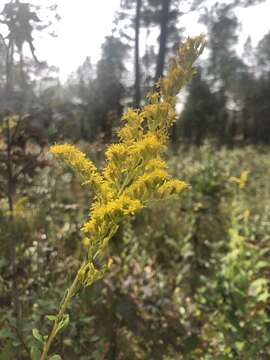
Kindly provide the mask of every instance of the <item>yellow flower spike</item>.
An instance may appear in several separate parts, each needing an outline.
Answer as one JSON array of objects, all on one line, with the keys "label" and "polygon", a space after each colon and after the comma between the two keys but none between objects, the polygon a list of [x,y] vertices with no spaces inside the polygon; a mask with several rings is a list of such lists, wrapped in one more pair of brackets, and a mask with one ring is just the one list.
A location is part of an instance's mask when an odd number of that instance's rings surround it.
[{"label": "yellow flower spike", "polygon": [[[101,175],[91,161],[80,151],[73,146],[67,144],[51,146],[50,151],[61,159],[78,174],[84,184],[87,184],[94,188],[95,198],[89,212],[89,219],[84,223],[82,230],[85,234],[84,244],[88,246],[87,257],[67,291],[62,301],[51,332],[45,339],[41,360],[46,360],[52,342],[57,334],[58,322],[62,320],[72,299],[82,287],[89,286],[105,275],[111,265],[111,258],[106,258],[105,265],[99,266],[98,260],[102,250],[107,249],[110,240],[116,232],[121,222],[127,217],[133,216],[150,201],[181,192],[186,188],[187,184],[179,180],[170,179],[165,161],[161,157],[166,148],[166,142],[168,135],[168,131],[175,119],[175,111],[176,95],[191,77],[194,72],[193,64],[202,52],[205,45],[203,35],[194,38],[190,38],[180,46],[178,55],[170,64],[167,76],[160,80],[157,85],[158,91],[154,91],[148,95],[148,103],[141,109],[129,109],[122,117],[125,124],[118,133],[119,143],[109,146],[106,152],[106,164]],[[244,187],[246,183],[248,174],[242,173],[239,180],[240,187]]]},{"label": "yellow flower spike", "polygon": [[183,181],[173,179],[165,182],[158,190],[159,193],[164,195],[165,194],[170,195],[174,194],[178,194],[188,187],[188,184]]},{"label": "yellow flower spike", "polygon": [[121,119],[126,122],[126,124],[123,128],[118,131],[118,136],[120,140],[124,143],[131,143],[136,140],[138,140],[142,137],[143,133],[142,122],[143,124],[144,119],[142,115],[142,113],[140,113],[138,109],[133,109],[129,108],[124,114]]},{"label": "yellow flower spike", "polygon": [[129,108],[124,114],[122,118],[125,124],[118,134],[120,140],[118,144],[110,145],[106,152],[106,164],[101,176],[91,161],[87,159],[84,154],[71,145],[66,144],[53,146],[51,151],[67,163],[81,178],[83,182],[94,187],[96,199],[90,210],[89,219],[83,226],[83,230],[87,235],[87,244],[95,250],[111,237],[110,228],[118,226],[124,217],[133,215],[142,208],[145,203],[153,198],[182,192],[187,186],[183,181],[171,180],[166,170],[166,163],[161,158],[162,153],[166,150],[167,131],[175,119],[175,98],[180,89],[189,79],[193,73],[193,63],[201,53],[205,44],[203,36],[192,39],[188,39],[180,48],[178,57],[171,62],[167,76],[160,80],[159,84],[160,90],[148,94],[148,103],[141,110]]},{"label": "yellow flower spike", "polygon": [[166,171],[158,169],[147,174],[147,173],[139,177],[131,186],[127,188],[126,192],[125,192],[128,196],[143,200],[145,202],[148,200],[152,199],[157,193],[157,189],[161,186],[168,177],[169,175]]},{"label": "yellow flower spike", "polygon": [[141,157],[145,159],[148,159],[149,157],[153,158],[157,156],[157,155],[165,150],[165,147],[162,142],[158,139],[156,135],[150,133],[146,135],[145,135],[143,139],[134,143],[130,148],[129,152],[131,157],[137,159],[135,158]]},{"label": "yellow flower spike", "polygon": [[74,146],[69,144],[63,144],[61,145],[55,145],[50,147],[50,152],[58,157],[68,165],[71,169],[75,171],[81,179],[84,184],[88,184],[95,187],[96,189],[100,189],[101,185],[103,181],[101,176],[98,172],[96,167],[90,160],[86,158],[86,155],[79,150]]},{"label": "yellow flower spike", "polygon": [[159,102],[160,97],[160,93],[158,92],[159,91],[155,92],[147,94],[147,96],[146,97],[150,104],[155,104]]},{"label": "yellow flower spike", "polygon": [[[96,199],[90,210],[89,219],[82,227],[88,238],[83,242],[93,248],[92,254],[113,236],[114,232],[109,231],[117,227],[124,217],[133,215],[144,206],[147,202],[153,198],[182,192],[187,186],[184,182],[170,179],[169,175],[166,170],[166,163],[161,158],[162,153],[166,150],[167,131],[175,119],[175,108],[176,96],[180,89],[190,78],[194,72],[193,63],[201,53],[205,45],[203,36],[188,40],[180,46],[179,54],[177,58],[171,61],[167,76],[159,81],[160,91],[154,91],[148,95],[148,103],[141,109],[128,109],[122,117],[125,124],[118,134],[120,140],[118,144],[110,145],[106,152],[106,164],[101,176],[92,162],[81,152],[71,145],[66,144],[52,146],[50,151],[59,157],[73,169],[79,175],[83,182],[94,187]],[[241,184],[244,184],[244,176],[242,176]]]},{"label": "yellow flower spike", "polygon": [[106,152],[106,157],[108,161],[112,161],[112,160],[120,162],[124,160],[127,155],[128,148],[124,144],[118,143],[120,144],[113,144],[109,146]]},{"label": "yellow flower spike", "polygon": [[167,165],[166,162],[159,157],[153,159],[151,159],[146,163],[145,167],[146,171],[161,170],[167,169]]}]

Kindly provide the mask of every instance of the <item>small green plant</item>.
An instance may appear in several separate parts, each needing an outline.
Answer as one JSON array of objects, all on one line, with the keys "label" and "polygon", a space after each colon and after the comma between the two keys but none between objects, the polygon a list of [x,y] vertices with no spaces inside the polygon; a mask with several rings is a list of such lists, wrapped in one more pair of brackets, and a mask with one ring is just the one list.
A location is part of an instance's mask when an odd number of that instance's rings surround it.
[{"label": "small green plant", "polygon": [[[118,131],[119,143],[110,145],[106,152],[106,164],[101,174],[92,162],[80,151],[73,146],[68,144],[51,146],[50,152],[62,160],[77,173],[82,180],[82,184],[88,187],[95,196],[89,212],[89,219],[82,227],[85,237],[84,243],[88,248],[86,256],[71,285],[66,291],[60,305],[58,314],[47,316],[48,320],[53,321],[53,326],[49,336],[42,336],[37,329],[32,330],[38,345],[31,348],[32,360],[44,360],[48,358],[50,348],[52,343],[56,337],[69,323],[69,317],[67,310],[73,297],[82,289],[91,285],[96,281],[104,276],[111,266],[112,261],[108,253],[108,245],[110,240],[117,231],[121,222],[128,217],[135,215],[138,211],[153,201],[163,199],[168,196],[181,193],[187,186],[185,182],[171,178],[167,171],[167,166],[162,156],[166,148],[168,132],[176,117],[175,108],[177,94],[189,80],[194,72],[193,64],[203,51],[205,44],[203,35],[194,38],[190,38],[182,44],[176,57],[171,61],[167,76],[160,80],[158,86],[160,90],[149,93],[147,104],[140,110],[129,109],[123,116],[124,126]],[[54,354],[48,359],[54,360],[61,359],[60,355]]]},{"label": "small green plant", "polygon": [[230,359],[234,358],[249,359],[264,359],[269,352],[269,338],[268,334],[269,324],[267,309],[269,298],[269,281],[266,275],[268,266],[265,256],[266,250],[256,241],[252,241],[252,230],[250,224],[250,212],[249,205],[246,200],[245,193],[248,181],[248,171],[244,170],[239,177],[231,177],[229,182],[233,182],[237,185],[232,194],[230,221],[228,228],[228,242],[226,252],[217,262],[215,279],[200,288],[196,297],[201,311],[200,316],[204,317],[204,324],[201,333],[204,345],[201,349],[197,348],[197,353],[200,357],[205,353],[205,359]]},{"label": "small green plant", "polygon": [[33,190],[33,181],[44,164],[42,157],[44,145],[44,140],[38,130],[33,137],[33,132],[34,122],[28,114],[20,114],[4,109],[0,111],[0,224],[2,228],[0,232],[1,246],[0,250],[1,276],[1,282],[3,269],[9,269],[10,273],[9,280],[4,282],[5,286],[0,291],[2,296],[6,297],[7,301],[11,303],[9,311],[3,310],[0,315],[0,327],[3,331],[6,341],[13,341],[13,348],[21,347],[27,352],[29,352],[24,338],[22,321],[23,315],[23,307],[20,294],[23,286],[18,275],[22,260],[22,255],[26,250],[31,242],[30,220],[27,211],[29,208],[29,195]]}]

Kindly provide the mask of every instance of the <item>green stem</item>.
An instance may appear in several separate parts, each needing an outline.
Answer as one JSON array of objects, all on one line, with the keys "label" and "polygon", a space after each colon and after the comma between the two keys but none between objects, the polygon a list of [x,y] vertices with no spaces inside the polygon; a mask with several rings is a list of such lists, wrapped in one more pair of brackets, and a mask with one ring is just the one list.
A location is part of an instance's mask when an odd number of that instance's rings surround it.
[{"label": "green stem", "polygon": [[61,321],[72,298],[76,293],[78,284],[80,283],[81,275],[84,270],[85,264],[86,263],[83,263],[76,275],[75,279],[71,285],[68,289],[66,295],[65,293],[64,299],[61,305],[60,306],[59,311],[57,315],[57,319],[55,320],[54,325],[44,345],[42,354],[40,360],[46,360],[50,347],[57,334],[57,329],[60,321]]}]

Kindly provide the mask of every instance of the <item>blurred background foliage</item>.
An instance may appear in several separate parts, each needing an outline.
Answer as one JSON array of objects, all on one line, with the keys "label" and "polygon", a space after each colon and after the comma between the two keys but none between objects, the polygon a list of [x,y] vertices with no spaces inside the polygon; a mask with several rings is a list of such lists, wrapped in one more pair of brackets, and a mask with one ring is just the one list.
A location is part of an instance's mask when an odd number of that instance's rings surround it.
[{"label": "blurred background foliage", "polygon": [[[56,4],[48,8],[52,21],[43,21],[41,8],[19,1],[4,2],[0,18],[0,92],[0,360],[29,359],[30,345],[37,340],[32,337],[32,327],[46,334],[51,323],[45,315],[55,313],[64,290],[78,268],[85,247],[79,229],[87,215],[89,200],[72,173],[56,164],[47,153],[48,146],[56,141],[76,143],[100,168],[104,162],[103,154],[107,144],[113,141],[123,110],[132,105],[140,107],[146,94],[165,71],[170,56],[182,37],[181,18],[191,11],[198,13],[207,30],[208,57],[198,64],[198,71],[186,89],[180,117],[172,130],[170,152],[167,156],[171,173],[189,183],[190,187],[179,200],[156,203],[120,228],[111,245],[113,264],[110,274],[75,299],[71,312],[71,324],[54,345],[55,352],[60,352],[65,360],[82,359],[104,360],[139,359],[175,360],[186,359],[270,359],[269,257],[270,253],[270,160],[269,153],[270,131],[270,32],[255,47],[248,37],[242,57],[234,49],[238,45],[240,23],[235,11],[240,7],[257,6],[259,1],[227,1],[208,6],[207,1],[149,0],[124,0],[116,16],[112,34],[105,39],[100,61],[93,65],[89,56],[64,84],[60,84],[55,67],[39,60],[35,50],[34,34],[48,30],[59,17]],[[140,52],[141,31],[157,31],[157,46],[148,45],[144,54]],[[127,67],[132,60],[134,69]]]}]

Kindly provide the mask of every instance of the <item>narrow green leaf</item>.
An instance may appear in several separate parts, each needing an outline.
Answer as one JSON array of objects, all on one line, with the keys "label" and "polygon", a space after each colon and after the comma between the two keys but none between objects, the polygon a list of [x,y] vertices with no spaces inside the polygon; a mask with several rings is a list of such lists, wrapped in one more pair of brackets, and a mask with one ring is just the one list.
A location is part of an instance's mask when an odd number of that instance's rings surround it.
[{"label": "narrow green leaf", "polygon": [[46,315],[46,318],[50,321],[55,321],[57,318],[57,316],[55,315]]},{"label": "narrow green leaf", "polygon": [[60,322],[58,326],[56,332],[57,330],[57,333],[63,330],[68,326],[69,322],[69,314],[64,314],[63,318]]},{"label": "narrow green leaf", "polygon": [[42,343],[43,343],[43,339],[41,334],[40,334],[38,329],[34,328],[32,331],[32,333],[35,339]]}]

